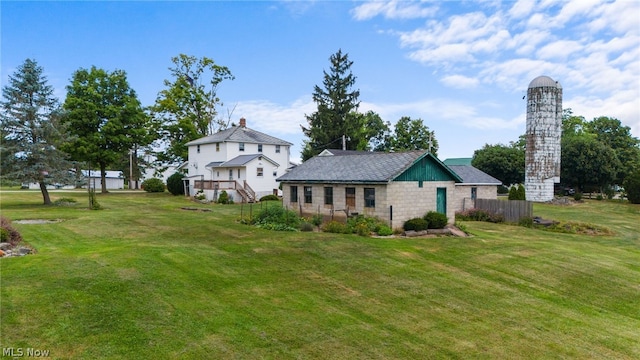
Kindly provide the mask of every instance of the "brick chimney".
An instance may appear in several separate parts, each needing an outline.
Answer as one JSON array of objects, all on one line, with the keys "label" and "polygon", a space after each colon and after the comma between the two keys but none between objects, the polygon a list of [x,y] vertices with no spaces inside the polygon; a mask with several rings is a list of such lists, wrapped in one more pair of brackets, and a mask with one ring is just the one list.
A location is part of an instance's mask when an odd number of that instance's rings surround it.
[{"label": "brick chimney", "polygon": [[241,117],[239,121],[240,123],[240,127],[245,128],[246,126],[246,120],[243,116],[242,119]]}]

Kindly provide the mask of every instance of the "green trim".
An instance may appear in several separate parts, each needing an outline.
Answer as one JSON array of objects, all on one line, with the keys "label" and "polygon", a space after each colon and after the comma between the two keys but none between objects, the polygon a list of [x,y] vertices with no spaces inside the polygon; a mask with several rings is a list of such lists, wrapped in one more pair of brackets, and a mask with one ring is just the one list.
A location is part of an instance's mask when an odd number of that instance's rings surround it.
[{"label": "green trim", "polygon": [[416,159],[409,167],[405,169],[397,176],[392,181],[453,181],[457,183],[462,183],[462,179],[436,157],[430,153],[425,153],[424,155]]}]

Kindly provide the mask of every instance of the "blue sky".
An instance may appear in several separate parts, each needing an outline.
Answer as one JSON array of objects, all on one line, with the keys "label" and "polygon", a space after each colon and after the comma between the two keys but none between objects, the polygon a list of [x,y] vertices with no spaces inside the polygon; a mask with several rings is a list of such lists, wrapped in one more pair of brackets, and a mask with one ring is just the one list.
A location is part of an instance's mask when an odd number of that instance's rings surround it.
[{"label": "blue sky", "polygon": [[548,75],[563,85],[564,107],[589,120],[598,116],[614,116],[632,129],[633,136],[640,137],[640,2],[633,0],[611,1],[483,1],[234,1],[169,2],[165,1],[115,2],[47,2],[1,1],[1,85],[6,86],[7,78],[27,57],[38,61],[62,102],[65,96],[65,88],[75,70],[95,66],[111,71],[118,69],[126,70],[130,84],[144,105],[151,105],[169,77],[170,58],[181,53],[210,58],[231,70],[236,80],[222,82],[217,93],[225,105],[219,111],[236,123],[241,116],[247,118],[247,126],[293,143],[292,160],[298,160],[303,138],[300,126],[316,108],[311,97],[314,85],[322,85],[323,70],[329,70],[329,57],[339,49],[349,54],[361,99],[360,111],[373,110],[393,124],[402,116],[422,119],[439,140],[439,158],[468,157],[485,144],[509,143],[525,132],[526,106],[524,98],[529,82],[539,75]]}]

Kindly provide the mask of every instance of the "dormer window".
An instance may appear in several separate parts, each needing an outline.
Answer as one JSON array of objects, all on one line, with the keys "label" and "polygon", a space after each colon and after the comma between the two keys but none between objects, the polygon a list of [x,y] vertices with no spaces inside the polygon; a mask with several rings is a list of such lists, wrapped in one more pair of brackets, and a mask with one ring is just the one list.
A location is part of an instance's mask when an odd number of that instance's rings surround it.
[{"label": "dormer window", "polygon": [[239,142],[239,151],[244,151],[245,149],[245,145],[242,141],[240,144]]}]

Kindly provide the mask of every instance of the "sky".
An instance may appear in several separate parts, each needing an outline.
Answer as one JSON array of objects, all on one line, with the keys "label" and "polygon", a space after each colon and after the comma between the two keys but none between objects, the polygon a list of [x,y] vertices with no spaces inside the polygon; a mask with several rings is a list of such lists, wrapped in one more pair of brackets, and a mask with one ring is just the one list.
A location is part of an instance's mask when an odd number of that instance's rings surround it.
[{"label": "sky", "polygon": [[211,58],[219,65],[228,67],[236,79],[222,81],[217,92],[223,103],[218,112],[237,124],[243,116],[249,128],[292,142],[291,160],[298,163],[304,138],[300,125],[308,125],[305,117],[318,109],[311,96],[315,85],[322,86],[323,72],[330,70],[330,56],[341,49],[353,63],[351,70],[356,77],[354,88],[360,91],[360,112],[374,111],[393,124],[403,116],[418,119],[436,133],[439,159],[470,157],[486,144],[507,144],[526,132],[526,91],[531,80],[543,74],[559,81],[563,89],[563,107],[588,120],[601,116],[615,117],[631,129],[632,136],[640,137],[640,0],[597,1],[585,0],[555,1],[209,1],[178,2],[164,1],[77,1],[0,1],[0,71],[2,88],[27,57],[38,62],[62,103],[66,95],[66,88],[75,70],[94,66],[110,71],[123,70],[144,107],[152,105],[170,75],[171,58],[180,54]]}]

